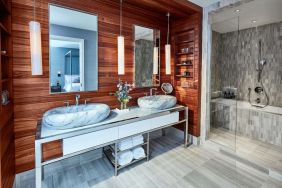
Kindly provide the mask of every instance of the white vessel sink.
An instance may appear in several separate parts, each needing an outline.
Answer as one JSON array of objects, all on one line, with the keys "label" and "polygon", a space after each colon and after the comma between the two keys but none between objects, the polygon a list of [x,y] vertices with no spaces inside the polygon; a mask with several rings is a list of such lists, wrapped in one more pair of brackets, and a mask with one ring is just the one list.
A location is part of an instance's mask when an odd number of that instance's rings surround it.
[{"label": "white vessel sink", "polygon": [[44,127],[45,126],[52,129],[68,129],[97,123],[105,119],[109,116],[110,112],[110,109],[108,105],[104,104],[96,103],[91,103],[93,104],[82,105],[74,106],[76,105],[65,107],[60,107],[52,109],[44,113],[42,122]]},{"label": "white vessel sink", "polygon": [[138,98],[138,104],[140,108],[153,109],[157,110],[161,110],[171,108],[175,106],[177,102],[177,101],[176,97],[168,95],[157,95],[153,96],[147,96]]}]

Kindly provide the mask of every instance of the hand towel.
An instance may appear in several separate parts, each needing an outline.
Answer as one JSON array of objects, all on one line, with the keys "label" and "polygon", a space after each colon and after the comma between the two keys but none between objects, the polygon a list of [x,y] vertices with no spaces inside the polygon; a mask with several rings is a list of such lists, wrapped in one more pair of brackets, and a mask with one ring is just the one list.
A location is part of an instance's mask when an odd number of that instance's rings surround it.
[{"label": "hand towel", "polygon": [[138,147],[132,150],[133,154],[133,158],[136,159],[138,159],[142,158],[146,156],[145,153],[144,149],[142,147]]}]

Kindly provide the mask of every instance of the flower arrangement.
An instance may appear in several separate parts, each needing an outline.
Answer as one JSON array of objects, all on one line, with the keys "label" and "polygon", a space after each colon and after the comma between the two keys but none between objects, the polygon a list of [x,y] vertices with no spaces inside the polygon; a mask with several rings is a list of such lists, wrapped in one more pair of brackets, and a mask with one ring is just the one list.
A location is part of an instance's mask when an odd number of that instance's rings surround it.
[{"label": "flower arrangement", "polygon": [[112,95],[116,96],[118,100],[121,104],[121,109],[126,109],[126,105],[132,97],[128,95],[130,94],[129,93],[132,89],[134,85],[132,84],[128,84],[127,82],[123,82],[123,81],[119,79],[119,81],[117,85],[118,90],[114,93],[109,93]]}]

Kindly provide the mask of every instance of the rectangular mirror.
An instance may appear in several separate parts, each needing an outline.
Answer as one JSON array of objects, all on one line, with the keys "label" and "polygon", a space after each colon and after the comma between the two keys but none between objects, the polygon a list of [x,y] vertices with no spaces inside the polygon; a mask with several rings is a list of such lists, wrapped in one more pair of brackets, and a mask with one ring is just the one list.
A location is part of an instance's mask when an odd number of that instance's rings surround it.
[{"label": "rectangular mirror", "polygon": [[144,27],[135,25],[134,28],[134,65],[135,69],[134,80],[136,88],[160,86],[160,31],[158,30]]},{"label": "rectangular mirror", "polygon": [[96,91],[98,87],[98,37],[97,16],[95,15],[82,12],[53,5],[49,5],[49,35],[50,55],[49,59],[50,69],[50,93],[56,93],[75,92],[84,91]]}]

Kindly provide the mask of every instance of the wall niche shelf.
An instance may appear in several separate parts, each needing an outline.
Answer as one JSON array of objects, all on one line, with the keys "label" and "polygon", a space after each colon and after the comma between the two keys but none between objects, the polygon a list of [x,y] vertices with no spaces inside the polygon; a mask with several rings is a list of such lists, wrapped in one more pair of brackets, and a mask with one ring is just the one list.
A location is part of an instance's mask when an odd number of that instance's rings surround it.
[{"label": "wall niche shelf", "polygon": [[0,15],[1,17],[7,15],[11,14],[10,13],[10,11],[7,4],[4,0],[0,0]]},{"label": "wall niche shelf", "polygon": [[10,33],[6,27],[0,22],[1,35],[3,32],[3,34],[10,35]]},{"label": "wall niche shelf", "polygon": [[192,67],[194,65],[192,64],[182,64],[180,63],[175,65],[179,67],[180,65],[180,67],[183,66],[188,66]]},{"label": "wall niche shelf", "polygon": [[10,55],[6,54],[2,54],[1,52],[1,56],[4,58],[10,58]]},{"label": "wall niche shelf", "polygon": [[192,43],[194,43],[194,40],[185,40],[187,41],[183,40],[185,41],[179,41],[178,44]]},{"label": "wall niche shelf", "polygon": [[180,52],[176,55],[182,56],[183,55],[193,55],[194,53],[193,52],[189,52],[185,53]]},{"label": "wall niche shelf", "polygon": [[[195,46],[195,33],[194,29],[186,29],[188,30],[183,30],[182,32],[174,34],[174,40],[175,47],[174,45],[175,53],[175,74],[176,72],[175,78],[177,85],[178,86],[182,87],[182,86],[179,81],[188,80],[193,80],[194,78],[194,68],[195,70],[194,64],[195,56],[194,52]],[[190,73],[186,76],[185,74],[186,72]]]},{"label": "wall niche shelf", "polygon": [[11,80],[8,78],[3,79],[1,81],[2,83],[9,82]]},{"label": "wall niche shelf", "polygon": [[0,151],[0,187],[12,187],[13,185],[15,173],[15,162],[14,158],[15,154],[14,137],[13,107],[12,72],[12,51],[11,18],[11,0],[0,0],[0,94],[3,95],[3,92],[8,91],[9,97],[5,103],[0,103]]},{"label": "wall niche shelf", "polygon": [[[12,76],[12,55],[8,53],[8,52],[12,51],[12,47],[11,26],[11,15],[9,9],[10,11],[11,2],[8,0],[0,0],[0,55],[0,87],[0,95],[1,93],[1,96],[3,91],[7,91],[9,92],[9,96],[12,96],[12,84],[11,80]],[[0,111],[1,117],[6,115],[8,113],[7,110],[4,110],[3,106],[7,106],[7,104],[0,104]],[[0,121],[0,125],[1,123],[3,127],[4,126],[9,122],[4,122]],[[9,103],[9,104],[12,103],[12,99]],[[4,108],[7,109],[7,107]]]},{"label": "wall niche shelf", "polygon": [[176,75],[176,77],[181,78],[193,78],[193,76],[180,75]]},{"label": "wall niche shelf", "polygon": [[2,105],[5,106],[9,105],[10,101],[7,101],[7,102]]}]

